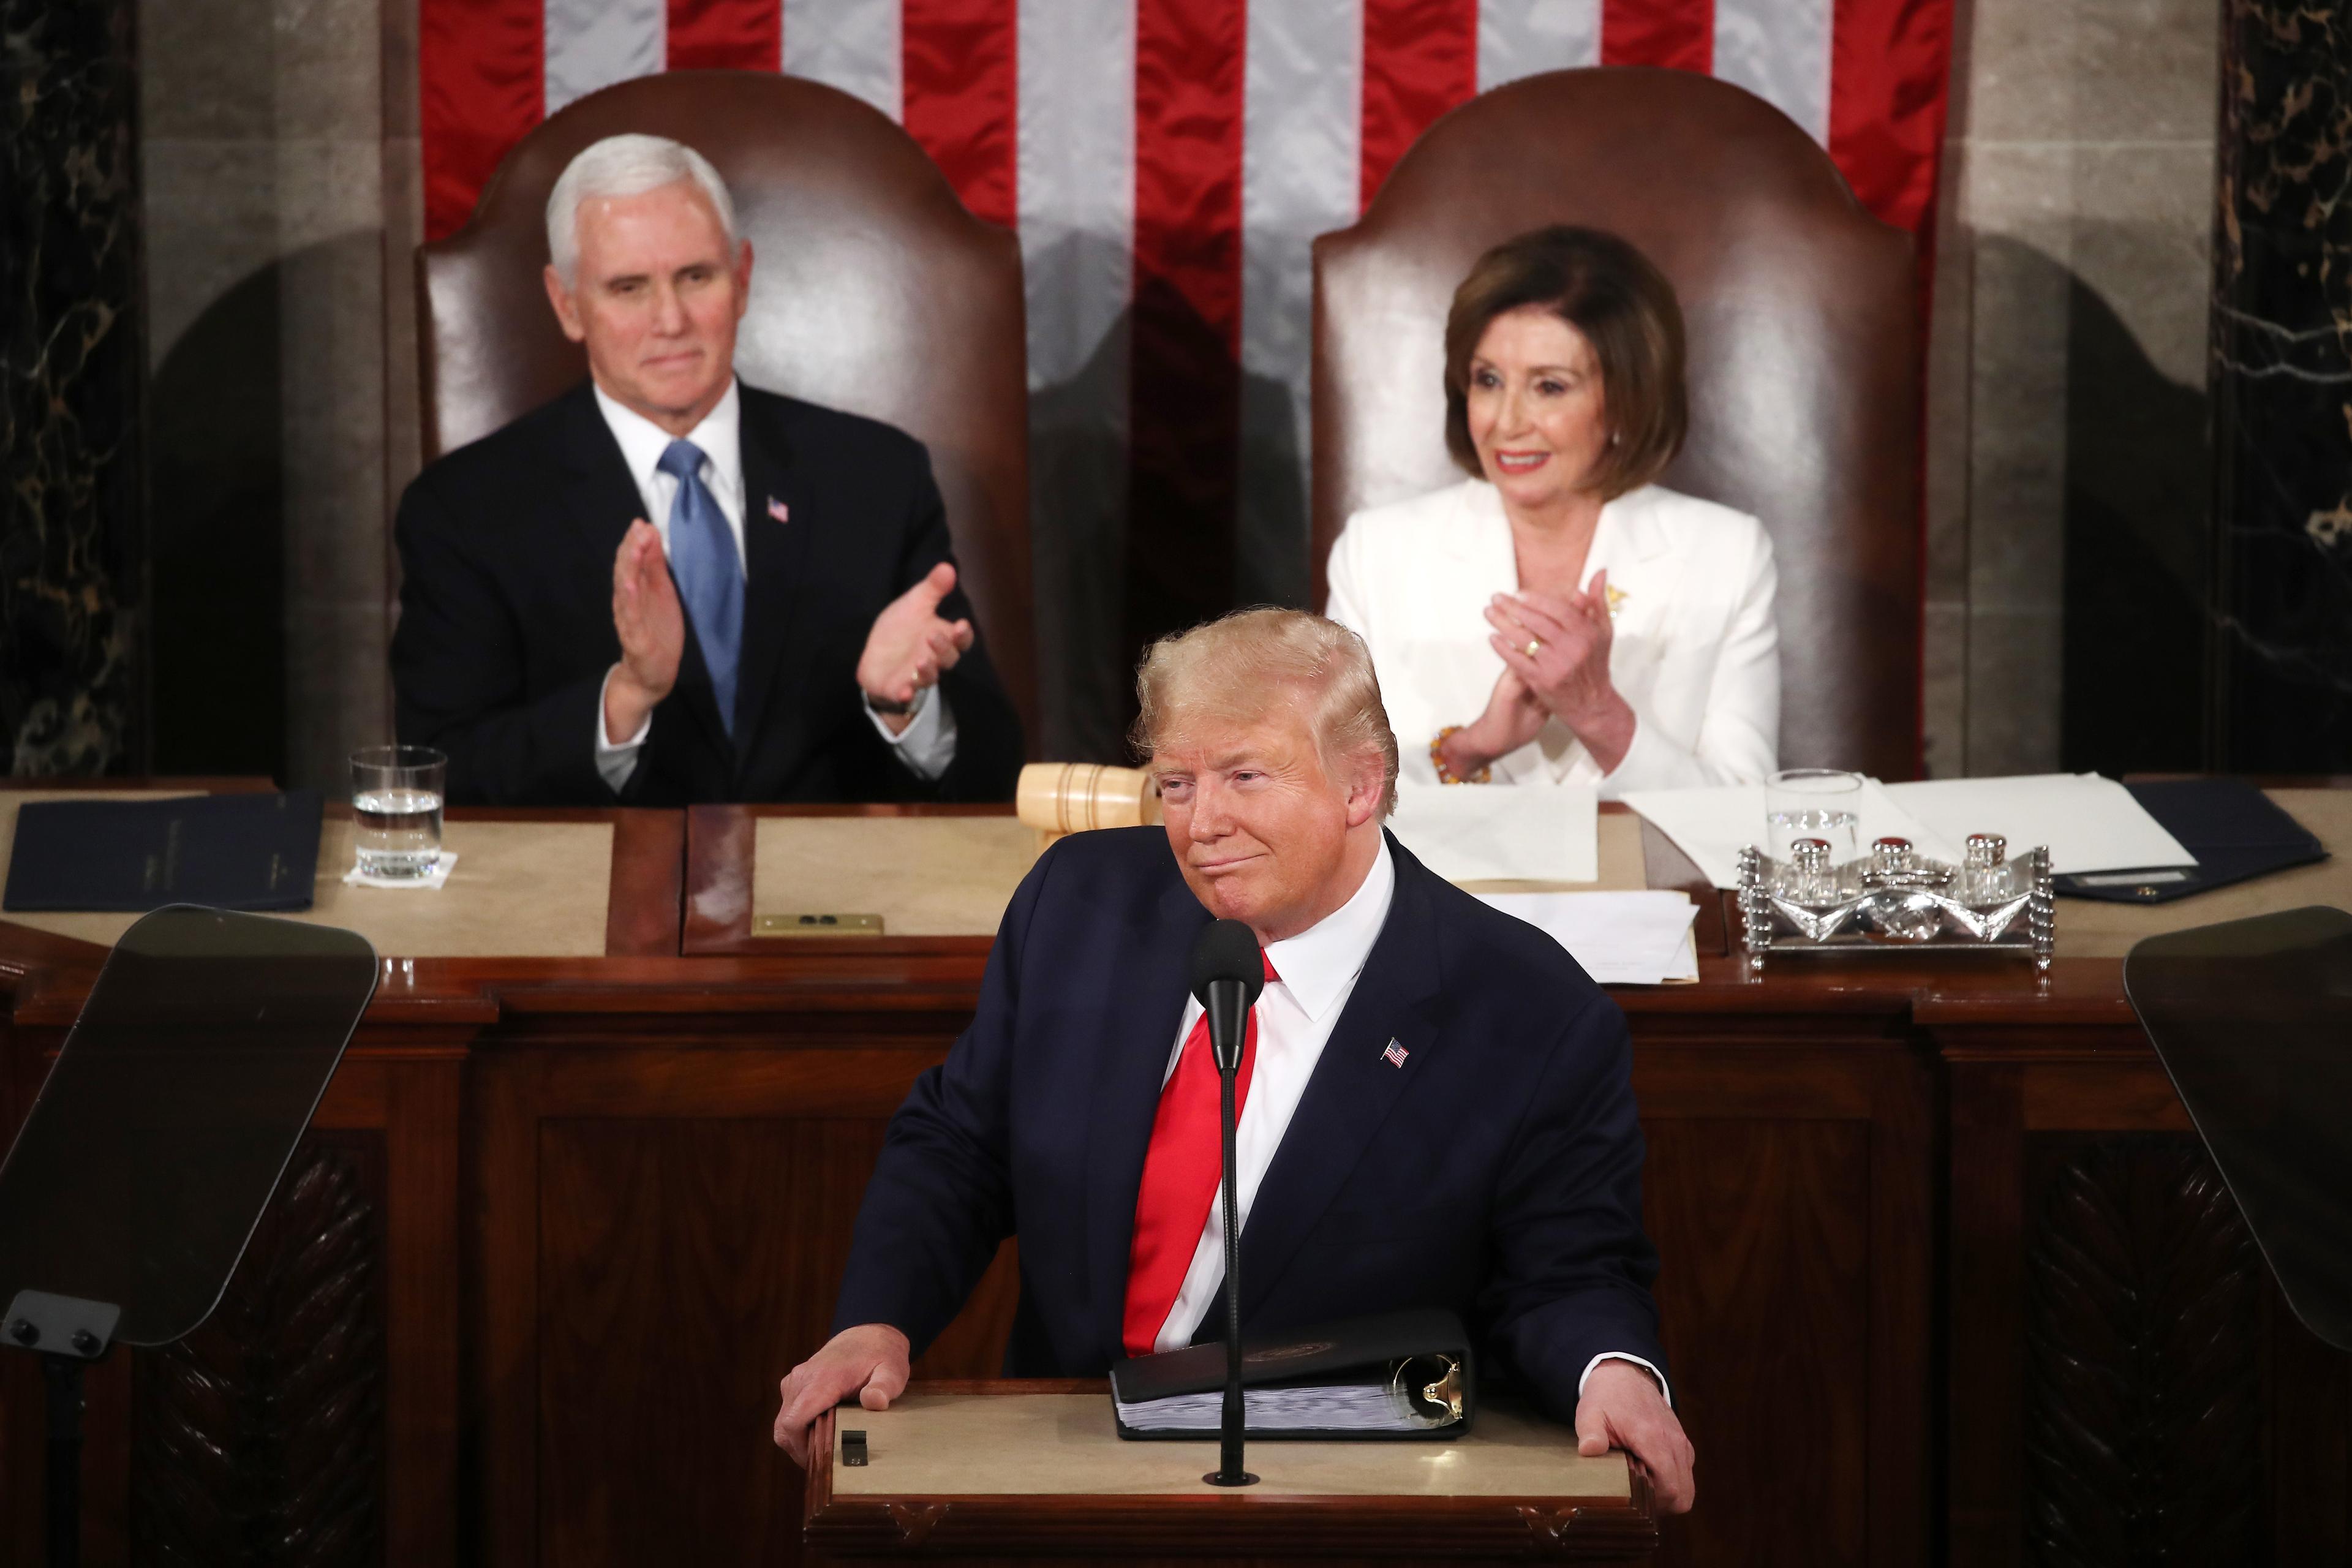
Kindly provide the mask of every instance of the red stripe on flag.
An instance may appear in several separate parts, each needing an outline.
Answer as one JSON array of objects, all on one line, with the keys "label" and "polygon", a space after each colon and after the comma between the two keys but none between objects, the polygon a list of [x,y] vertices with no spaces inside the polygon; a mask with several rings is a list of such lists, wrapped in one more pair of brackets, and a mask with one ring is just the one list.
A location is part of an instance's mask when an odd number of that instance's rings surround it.
[{"label": "red stripe on flag", "polygon": [[1134,298],[1130,319],[1129,500],[1127,630],[1134,645],[1222,612],[1232,603],[1239,458],[1239,342],[1242,292],[1241,226],[1246,0],[1136,0]]},{"label": "red stripe on flag", "polygon": [[1441,115],[1476,94],[1478,0],[1364,0],[1360,206],[1368,207],[1394,164],[1423,131]]},{"label": "red stripe on flag", "polygon": [[901,14],[903,125],[927,151],[975,216],[1010,227],[1017,224],[1018,0],[904,0]]},{"label": "red stripe on flag", "polygon": [[734,69],[775,72],[782,68],[782,0],[667,0],[667,65],[669,69]]},{"label": "red stripe on flag", "polygon": [[419,110],[426,238],[438,239],[457,230],[470,217],[482,189],[506,153],[544,116],[542,0],[425,0],[418,11]]},{"label": "red stripe on flag", "polygon": [[1607,66],[1646,66],[1683,69],[1706,74],[1713,70],[1714,0],[1602,0],[1601,63]]},{"label": "red stripe on flag", "polygon": [[1828,150],[1864,205],[1885,222],[1921,234],[1933,203],[1948,100],[1951,0],[1834,0]]}]

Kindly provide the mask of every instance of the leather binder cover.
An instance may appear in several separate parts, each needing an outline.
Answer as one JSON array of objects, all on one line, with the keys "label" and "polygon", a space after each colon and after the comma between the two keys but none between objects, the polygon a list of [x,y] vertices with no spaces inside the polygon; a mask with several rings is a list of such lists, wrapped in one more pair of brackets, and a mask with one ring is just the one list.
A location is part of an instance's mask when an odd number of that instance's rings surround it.
[{"label": "leather binder cover", "polygon": [[2236,778],[2205,778],[2128,783],[2125,787],[2148,814],[2197,858],[2197,866],[2078,874],[2053,878],[2054,890],[2066,896],[2128,903],[2165,902],[2328,858],[2319,840],[2252,784]]},{"label": "leather binder cover", "polygon": [[227,795],[153,800],[38,802],[19,809],[2,909],[14,911],[144,911],[180,902],[238,910],[293,910],[311,908],[322,812],[321,798],[314,790],[279,794]]},{"label": "leather binder cover", "polygon": [[[1356,1318],[1271,1338],[1244,1338],[1243,1378],[1244,1387],[1306,1387],[1362,1381],[1366,1369],[1375,1369],[1383,1383],[1396,1362],[1432,1354],[1454,1357],[1461,1365],[1463,1418],[1443,1426],[1400,1430],[1346,1427],[1265,1430],[1245,1426],[1247,1440],[1448,1440],[1468,1434],[1476,1415],[1476,1382],[1469,1336],[1458,1316],[1448,1310],[1426,1309]],[[1119,1405],[1223,1390],[1226,1373],[1226,1347],[1220,1342],[1115,1363],[1109,1372],[1115,1415]],[[1218,1429],[1136,1429],[1118,1420],[1118,1436],[1133,1440],[1214,1440]]]}]

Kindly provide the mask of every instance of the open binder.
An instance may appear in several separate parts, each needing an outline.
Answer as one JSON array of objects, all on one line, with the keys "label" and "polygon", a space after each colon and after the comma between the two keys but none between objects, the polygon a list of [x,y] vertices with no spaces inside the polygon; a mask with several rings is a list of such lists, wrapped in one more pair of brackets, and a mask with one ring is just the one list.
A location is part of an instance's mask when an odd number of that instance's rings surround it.
[{"label": "open binder", "polygon": [[[1244,1340],[1243,1361],[1246,1437],[1253,1439],[1449,1439],[1467,1434],[1476,1413],[1474,1366],[1469,1336],[1455,1313],[1441,1310],[1422,1310],[1360,1318],[1270,1339]],[[1118,1435],[1125,1439],[1216,1438],[1226,1373],[1225,1346],[1215,1342],[1118,1362],[1109,1371]]]}]

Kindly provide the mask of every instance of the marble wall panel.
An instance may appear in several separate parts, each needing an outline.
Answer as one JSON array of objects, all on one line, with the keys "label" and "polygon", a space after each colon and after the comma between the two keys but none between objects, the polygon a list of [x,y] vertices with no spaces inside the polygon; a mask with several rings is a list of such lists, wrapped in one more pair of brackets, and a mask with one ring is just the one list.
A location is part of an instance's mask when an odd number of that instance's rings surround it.
[{"label": "marble wall panel", "polygon": [[13,773],[102,773],[140,766],[144,749],[140,611],[142,556],[141,217],[137,152],[136,11],[130,0],[90,0],[72,5],[0,0],[0,732]]},{"label": "marble wall panel", "polygon": [[2223,758],[2230,766],[2261,771],[2340,772],[2352,767],[2352,12],[2276,0],[2230,0],[2225,41],[2225,106],[2221,131],[2212,374],[2221,477],[2215,494],[2222,529],[2219,607],[2224,617],[2216,668]]}]

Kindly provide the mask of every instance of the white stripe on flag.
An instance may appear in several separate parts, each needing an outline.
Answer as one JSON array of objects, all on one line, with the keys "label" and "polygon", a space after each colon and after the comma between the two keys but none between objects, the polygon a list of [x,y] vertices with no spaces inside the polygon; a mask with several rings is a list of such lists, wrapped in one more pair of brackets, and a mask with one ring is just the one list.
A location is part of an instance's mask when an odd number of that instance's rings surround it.
[{"label": "white stripe on flag", "polygon": [[1717,0],[1713,75],[1744,88],[1779,107],[1818,142],[1827,144],[1834,0]]},{"label": "white stripe on flag", "polygon": [[1061,691],[1047,685],[1044,755],[1118,756],[1126,700],[1125,592],[1129,373],[1128,315],[1131,295],[1135,194],[1135,12],[1132,5],[1068,5],[1066,0],[1019,0],[1016,193],[1026,292],[1034,577],[1040,605],[1061,606],[1039,617],[1039,668],[1066,672]]},{"label": "white stripe on flag", "polygon": [[896,121],[903,119],[901,18],[901,0],[782,0],[782,70],[824,83],[856,96]]},{"label": "white stripe on flag", "polygon": [[551,116],[578,98],[615,83],[662,70],[666,62],[666,0],[545,0],[543,28],[545,110]]},{"label": "white stripe on flag", "polygon": [[1601,0],[1480,0],[1478,10],[1478,87],[1481,91],[1544,71],[1597,65],[1601,57]]},{"label": "white stripe on flag", "polygon": [[1363,22],[1360,0],[1285,0],[1249,6],[1244,79],[1241,435],[1235,584],[1238,604],[1307,602],[1307,500],[1311,458],[1309,405],[1313,238],[1355,221],[1360,199]]}]

